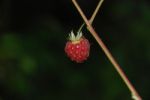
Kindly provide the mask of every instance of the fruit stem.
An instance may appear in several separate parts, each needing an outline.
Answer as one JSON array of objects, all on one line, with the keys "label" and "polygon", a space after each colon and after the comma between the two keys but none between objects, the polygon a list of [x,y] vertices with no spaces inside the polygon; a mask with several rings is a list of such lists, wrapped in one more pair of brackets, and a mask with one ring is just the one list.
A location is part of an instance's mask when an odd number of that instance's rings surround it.
[{"label": "fruit stem", "polygon": [[80,33],[82,29],[85,25],[85,23],[83,23],[78,30],[77,33]]},{"label": "fruit stem", "polygon": [[102,40],[98,35],[94,29],[91,25],[90,23],[83,12],[80,7],[76,1],[77,0],[72,0],[73,3],[83,19],[86,24],[88,28],[88,29],[93,36],[96,40],[104,52],[106,56],[107,56],[109,60],[112,64],[116,70],[123,80],[130,91],[132,96],[132,99],[137,100],[142,100],[142,99],[134,87],[128,79],[124,72],[123,71],[120,66],[110,52],[106,46],[103,42]]},{"label": "fruit stem", "polygon": [[[100,0],[98,4],[91,17],[89,21],[91,24],[92,24],[101,6],[104,0]],[[84,21],[83,23],[80,27],[77,32],[80,33],[85,24]]]}]

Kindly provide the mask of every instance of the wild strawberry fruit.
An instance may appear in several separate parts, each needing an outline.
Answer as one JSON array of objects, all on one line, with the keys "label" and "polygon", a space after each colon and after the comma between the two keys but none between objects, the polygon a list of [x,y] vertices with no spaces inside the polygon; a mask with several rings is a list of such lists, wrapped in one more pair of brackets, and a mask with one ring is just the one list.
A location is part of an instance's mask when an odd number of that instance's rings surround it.
[{"label": "wild strawberry fruit", "polygon": [[88,56],[89,56],[90,48],[90,44],[88,40],[84,37],[82,36],[82,32],[78,32],[76,37],[73,32],[72,30],[70,35],[69,33],[69,40],[66,44],[65,49],[65,51],[68,57],[73,61],[78,62],[76,63],[81,63],[86,60],[87,60]]}]

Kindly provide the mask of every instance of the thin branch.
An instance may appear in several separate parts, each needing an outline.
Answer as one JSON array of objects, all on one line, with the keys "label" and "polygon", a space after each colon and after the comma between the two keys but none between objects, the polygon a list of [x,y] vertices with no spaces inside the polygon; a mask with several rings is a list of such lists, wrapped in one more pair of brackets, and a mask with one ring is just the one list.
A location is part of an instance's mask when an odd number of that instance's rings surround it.
[{"label": "thin branch", "polygon": [[72,0],[73,3],[82,17],[86,24],[88,28],[88,29],[93,36],[95,38],[99,45],[101,47],[105,54],[108,58],[109,60],[112,64],[116,70],[123,80],[127,86],[130,91],[132,95],[132,98],[135,100],[142,100],[142,99],[137,92],[134,87],[128,79],[124,72],[123,71],[120,66],[110,52],[107,48],[106,46],[98,35],[94,29],[91,25],[90,23],[83,12],[80,7],[77,3],[76,0]]},{"label": "thin branch", "polygon": [[99,9],[101,6],[104,0],[100,0],[93,14],[92,13],[92,17],[91,17],[89,22],[92,24],[99,10]]},{"label": "thin branch", "polygon": [[[91,24],[92,24],[101,6],[104,0],[100,0],[92,15],[89,21]],[[77,32],[80,33],[85,24],[84,22],[80,27]]]}]

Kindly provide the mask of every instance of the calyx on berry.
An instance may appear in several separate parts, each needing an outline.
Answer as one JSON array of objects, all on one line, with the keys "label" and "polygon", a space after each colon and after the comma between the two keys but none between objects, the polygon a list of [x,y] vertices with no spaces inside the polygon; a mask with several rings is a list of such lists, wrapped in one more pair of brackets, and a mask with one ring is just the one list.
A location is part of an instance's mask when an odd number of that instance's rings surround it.
[{"label": "calyx on berry", "polygon": [[76,33],[78,34],[75,36],[74,31],[73,33],[73,29],[69,35],[69,40],[75,43],[79,41],[80,41],[80,40],[82,37],[82,31]]}]

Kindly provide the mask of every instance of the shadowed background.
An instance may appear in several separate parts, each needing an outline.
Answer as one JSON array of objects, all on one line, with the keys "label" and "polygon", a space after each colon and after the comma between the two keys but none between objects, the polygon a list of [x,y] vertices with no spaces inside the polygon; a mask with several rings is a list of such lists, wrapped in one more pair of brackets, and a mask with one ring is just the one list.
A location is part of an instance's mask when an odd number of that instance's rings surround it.
[{"label": "shadowed background", "polygon": [[[131,100],[129,91],[122,80],[89,32],[85,28],[83,32],[86,38],[88,38],[91,44],[91,48],[90,57],[84,63],[78,64],[71,61],[64,52],[64,47],[67,40],[68,34],[72,29],[76,31],[80,26],[83,21],[71,1],[72,0],[43,0],[39,1],[35,0],[1,0],[0,3],[0,100],[78,100]],[[150,68],[150,27],[150,2],[147,0],[139,1],[141,0],[105,0],[100,11],[96,17],[93,24],[94,27],[108,47],[123,69],[139,93],[143,98],[143,100],[150,100],[149,92],[150,86],[149,72]],[[81,7],[89,19],[99,0],[78,0]]]}]

